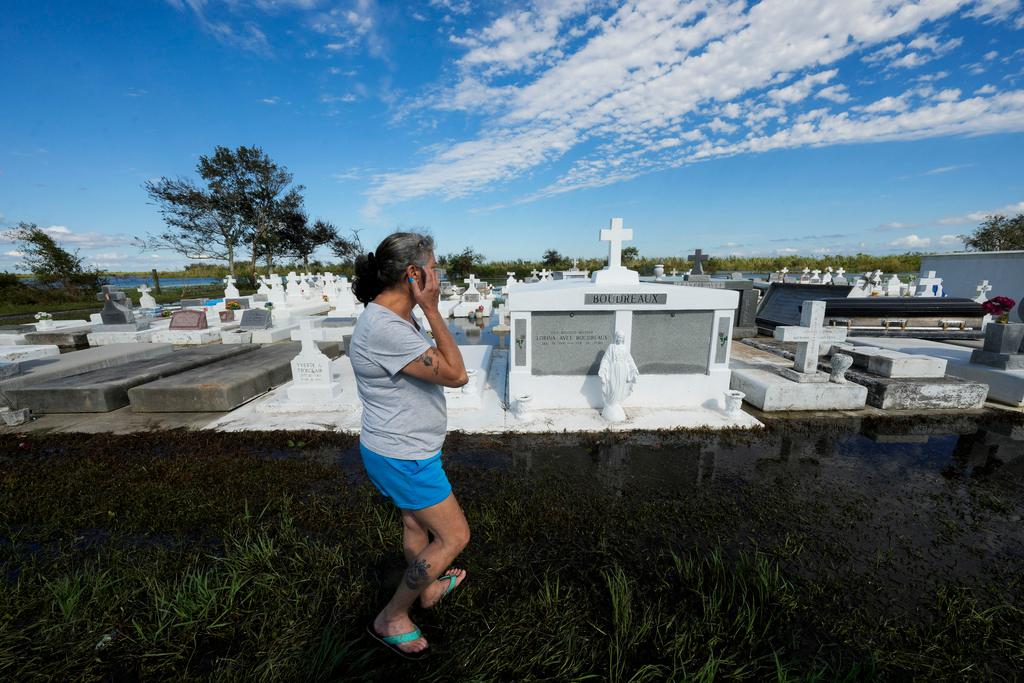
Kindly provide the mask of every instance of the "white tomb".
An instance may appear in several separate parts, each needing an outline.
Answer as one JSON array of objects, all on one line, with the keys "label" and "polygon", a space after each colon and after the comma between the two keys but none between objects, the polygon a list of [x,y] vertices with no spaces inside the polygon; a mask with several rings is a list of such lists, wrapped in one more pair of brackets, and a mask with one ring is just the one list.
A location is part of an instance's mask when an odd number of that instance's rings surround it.
[{"label": "white tomb", "polygon": [[238,298],[240,295],[236,285],[236,279],[229,274],[224,280],[226,287],[224,293],[224,298]]},{"label": "white tomb", "polygon": [[675,286],[670,284],[640,283],[639,274],[621,264],[622,243],[633,238],[618,217],[598,236],[609,244],[608,266],[592,275],[591,281],[559,280],[517,284],[508,297],[511,333],[507,396],[512,409],[527,396],[531,416],[549,410],[603,409],[602,382],[597,372],[603,355],[618,333],[638,367],[640,377],[631,395],[621,403],[627,415],[638,409],[710,409],[721,420],[725,392],[729,389],[731,330],[739,293],[731,290]]},{"label": "white tomb", "polygon": [[156,308],[158,305],[154,297],[149,293],[153,290],[146,284],[141,284],[136,288],[140,295],[139,304],[139,308],[148,309]]}]

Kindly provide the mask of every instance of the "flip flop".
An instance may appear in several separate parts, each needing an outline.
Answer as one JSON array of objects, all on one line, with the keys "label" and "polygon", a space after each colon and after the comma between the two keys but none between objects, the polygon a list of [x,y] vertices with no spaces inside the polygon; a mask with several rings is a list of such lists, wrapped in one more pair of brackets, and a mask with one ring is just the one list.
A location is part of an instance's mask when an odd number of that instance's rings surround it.
[{"label": "flip flop", "polygon": [[429,653],[429,648],[419,652],[407,652],[399,648],[398,645],[418,639],[423,635],[418,628],[406,633],[389,636],[382,636],[376,633],[372,623],[366,627],[368,633],[376,640],[403,658],[413,661],[425,659]]},{"label": "flip flop", "polygon": [[437,578],[437,581],[442,582],[447,580],[448,584],[445,588],[442,594],[430,607],[431,608],[435,607],[458,586],[458,576],[454,574],[446,574]]}]

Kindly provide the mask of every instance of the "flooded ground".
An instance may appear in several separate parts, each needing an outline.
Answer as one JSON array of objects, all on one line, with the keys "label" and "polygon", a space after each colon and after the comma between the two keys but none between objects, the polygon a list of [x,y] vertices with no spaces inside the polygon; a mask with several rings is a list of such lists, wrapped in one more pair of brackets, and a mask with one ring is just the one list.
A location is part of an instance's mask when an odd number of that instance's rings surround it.
[{"label": "flooded ground", "polygon": [[412,614],[432,645],[428,662],[411,665],[378,647],[363,630],[400,579],[404,566],[398,515],[364,478],[354,437],[330,433],[210,433],[159,431],[122,436],[48,434],[0,435],[0,570],[7,581],[0,598],[0,672],[5,679],[419,680],[596,680],[825,679],[1014,680],[1024,668],[1024,420],[1019,414],[989,411],[980,414],[901,418],[771,420],[764,431],[557,435],[449,436],[445,467],[472,528],[472,541],[456,564],[469,570],[468,581],[437,609]]}]

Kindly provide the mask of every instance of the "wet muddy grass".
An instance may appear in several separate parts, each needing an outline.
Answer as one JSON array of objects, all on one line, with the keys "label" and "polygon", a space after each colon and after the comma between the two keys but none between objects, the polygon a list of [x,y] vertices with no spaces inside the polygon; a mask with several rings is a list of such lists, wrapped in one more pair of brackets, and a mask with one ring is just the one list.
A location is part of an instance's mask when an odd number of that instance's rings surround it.
[{"label": "wet muddy grass", "polygon": [[705,680],[1014,679],[1024,667],[1024,424],[1019,415],[989,413],[977,416],[851,421],[778,421],[759,433],[655,433],[608,436],[452,436],[446,448],[447,470],[470,521],[473,539],[460,561],[470,579],[435,610],[413,614],[431,643],[431,658],[413,665],[382,650],[363,631],[403,571],[398,516],[363,478],[354,438],[338,434],[165,432],[139,435],[40,435],[0,437],[0,571],[0,677],[9,680],[215,679],[220,680]]}]

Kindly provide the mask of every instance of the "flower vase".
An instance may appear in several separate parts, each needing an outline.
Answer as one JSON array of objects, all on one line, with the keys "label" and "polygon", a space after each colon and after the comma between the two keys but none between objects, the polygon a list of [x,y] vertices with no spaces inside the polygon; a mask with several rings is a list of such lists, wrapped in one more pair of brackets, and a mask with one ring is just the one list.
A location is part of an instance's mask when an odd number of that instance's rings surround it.
[{"label": "flower vase", "polygon": [[54,321],[51,319],[42,319],[36,322],[36,331],[43,330],[48,330],[53,329],[54,325]]}]

